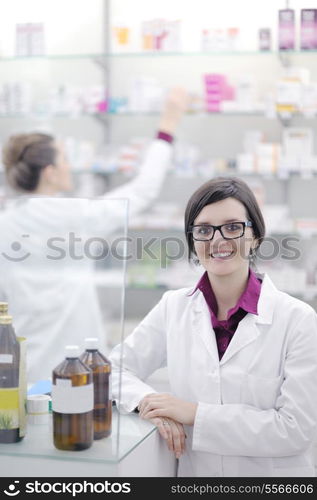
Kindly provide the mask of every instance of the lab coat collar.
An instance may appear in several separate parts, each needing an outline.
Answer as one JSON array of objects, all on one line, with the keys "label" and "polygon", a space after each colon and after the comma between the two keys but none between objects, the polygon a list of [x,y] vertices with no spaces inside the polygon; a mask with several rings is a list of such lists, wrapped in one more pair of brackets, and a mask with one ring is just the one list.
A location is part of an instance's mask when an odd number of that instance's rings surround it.
[{"label": "lab coat collar", "polygon": [[[276,302],[276,295],[278,291],[274,284],[266,273],[258,273],[257,271],[256,275],[262,282],[260,295],[259,297],[257,309],[259,310],[257,315],[250,314],[255,317],[255,322],[262,324],[268,324],[272,323],[273,314],[274,310],[274,306]],[[206,303],[202,293],[196,286],[193,290],[192,288],[188,294],[194,301],[194,312],[200,312],[206,308]]]},{"label": "lab coat collar", "polygon": [[256,273],[257,277],[259,277],[262,281],[261,290],[258,303],[258,314],[255,318],[256,323],[263,324],[271,324],[273,318],[274,310],[276,303],[276,298],[279,292],[267,274]]},{"label": "lab coat collar", "polygon": [[261,332],[257,325],[260,324],[271,324],[273,319],[274,309],[276,302],[276,296],[278,291],[270,279],[267,274],[256,274],[262,280],[261,291],[258,303],[258,315],[249,313],[241,320],[235,333],[225,353],[220,362],[219,359],[217,345],[215,335],[210,334],[212,329],[210,315],[205,299],[201,291],[198,290],[189,298],[194,301],[193,313],[196,332],[201,336],[204,343],[214,362],[221,365],[225,363],[239,351],[259,336]]}]

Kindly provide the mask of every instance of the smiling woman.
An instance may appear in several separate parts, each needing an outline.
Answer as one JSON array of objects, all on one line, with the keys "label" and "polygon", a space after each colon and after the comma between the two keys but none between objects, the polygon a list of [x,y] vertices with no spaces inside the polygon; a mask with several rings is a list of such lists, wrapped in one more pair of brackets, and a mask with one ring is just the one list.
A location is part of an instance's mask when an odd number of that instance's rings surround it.
[{"label": "smiling woman", "polygon": [[194,257],[195,262],[201,264],[207,271],[209,281],[217,297],[218,315],[226,319],[228,310],[234,307],[245,288],[249,273],[249,268],[265,235],[265,224],[256,200],[252,192],[244,182],[239,179],[229,179],[220,177],[204,184],[193,194],[188,203],[185,214],[185,229],[189,252],[189,258]]},{"label": "smiling woman", "polygon": [[[169,291],[125,341],[123,347],[116,345],[111,354],[113,369],[113,390],[117,401],[119,396],[120,367],[123,366],[120,407],[121,411],[130,412],[137,407],[141,418],[148,419],[158,425],[160,433],[179,460],[178,476],[315,476],[312,448],[317,424],[317,314],[309,305],[276,289],[267,274],[258,273],[252,266],[253,259],[265,236],[265,224],[255,197],[246,183],[237,178],[219,177],[204,184],[190,198],[185,213],[185,229],[190,259],[200,263],[205,271],[195,287]],[[145,381],[155,370],[164,366],[168,367],[171,394],[157,394]],[[155,422],[162,419],[169,424],[160,426]]]},{"label": "smiling woman", "polygon": [[[212,248],[216,250],[218,246],[224,249],[228,248],[230,252],[234,250],[234,242],[227,243],[222,241],[236,239],[244,237],[239,243],[246,241],[251,244],[249,250],[256,252],[263,240],[265,235],[265,224],[262,215],[255,197],[252,192],[242,180],[238,179],[229,179],[220,177],[204,184],[192,195],[188,202],[185,214],[185,230],[189,252],[189,258],[197,254],[201,246],[196,246],[195,241],[207,240],[209,241],[213,240]],[[218,238],[216,238],[214,229],[208,238],[201,238],[197,237],[197,230],[193,229],[201,224],[208,226],[217,223],[223,225],[219,230]],[[244,250],[247,257],[247,246]],[[239,222],[238,226],[232,223]],[[253,243],[250,239],[254,239]]]}]

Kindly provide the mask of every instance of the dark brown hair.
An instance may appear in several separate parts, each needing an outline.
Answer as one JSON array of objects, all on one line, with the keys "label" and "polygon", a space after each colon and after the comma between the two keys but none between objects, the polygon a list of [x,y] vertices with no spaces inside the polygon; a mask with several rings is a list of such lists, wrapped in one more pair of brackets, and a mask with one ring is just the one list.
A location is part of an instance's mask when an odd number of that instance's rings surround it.
[{"label": "dark brown hair", "polygon": [[54,165],[57,153],[53,136],[41,133],[31,133],[27,134],[19,134],[11,136],[5,145],[3,151],[3,163],[5,167],[6,175],[9,183],[14,189],[31,192],[37,188],[40,178],[41,170],[49,165]]},{"label": "dark brown hair", "polygon": [[249,220],[251,220],[254,237],[258,240],[257,250],[265,237],[265,225],[263,217],[255,196],[249,186],[242,180],[236,177],[217,177],[205,183],[195,191],[189,200],[185,212],[185,231],[188,248],[188,258],[190,259],[193,254],[195,255],[194,243],[191,230],[190,230],[196,218],[205,206],[225,199],[230,197],[234,198],[242,203],[246,209]]}]

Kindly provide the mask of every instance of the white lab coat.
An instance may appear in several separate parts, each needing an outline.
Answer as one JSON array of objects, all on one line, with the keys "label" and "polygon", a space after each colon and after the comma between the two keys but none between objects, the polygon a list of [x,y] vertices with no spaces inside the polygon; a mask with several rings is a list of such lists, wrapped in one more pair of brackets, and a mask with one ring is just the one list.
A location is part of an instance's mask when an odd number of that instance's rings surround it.
[{"label": "white lab coat", "polygon": [[[51,377],[52,370],[64,359],[64,346],[68,344],[78,344],[83,347],[85,336],[99,336],[101,349],[106,349],[107,337],[98,300],[95,283],[94,260],[87,258],[77,260],[69,257],[67,243],[57,245],[65,249],[66,257],[60,260],[49,260],[46,255],[56,256],[60,253],[50,250],[45,254],[48,238],[63,238],[67,241],[71,232],[85,241],[90,237],[107,237],[116,230],[122,229],[119,235],[123,237],[123,226],[126,221],[125,210],[129,198],[129,216],[137,214],[146,208],[158,195],[170,164],[172,148],[166,141],[154,140],[150,146],[137,176],[131,181],[107,193],[97,201],[74,199],[23,196],[18,198],[12,205],[0,214],[0,300],[7,300],[17,334],[27,338],[27,365],[29,382]],[[25,261],[13,262],[4,257],[4,253],[12,257],[30,255]],[[74,254],[79,256],[83,255],[83,244],[76,243]],[[11,244],[22,244],[19,251],[12,249]]]},{"label": "white lab coat", "polygon": [[[182,399],[198,403],[194,426],[186,426],[186,452],[179,460],[178,476],[240,477],[247,476],[315,476],[312,445],[317,423],[317,314],[309,305],[276,289],[267,275],[260,275],[263,280],[258,305],[258,315],[248,313],[241,321],[221,361],[219,361],[216,341],[207,304],[199,289],[190,297],[190,288],[166,292],[158,304],[124,342],[122,389],[119,407],[122,412],[131,412],[146,394],[155,392],[146,382],[147,377],[158,368],[167,366],[171,393]],[[111,353],[113,368],[113,389],[117,399],[119,392],[120,346],[116,346]]]}]

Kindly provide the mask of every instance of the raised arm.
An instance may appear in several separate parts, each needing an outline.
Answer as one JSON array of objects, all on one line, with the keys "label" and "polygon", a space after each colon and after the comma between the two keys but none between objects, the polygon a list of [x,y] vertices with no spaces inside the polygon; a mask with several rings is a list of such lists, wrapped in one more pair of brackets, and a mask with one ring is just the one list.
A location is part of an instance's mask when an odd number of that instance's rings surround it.
[{"label": "raised arm", "polygon": [[134,215],[140,213],[152,203],[158,195],[160,191],[167,172],[170,166],[172,155],[172,144],[175,133],[183,115],[187,108],[189,99],[187,92],[182,88],[177,87],[170,90],[165,101],[159,121],[156,137],[148,149],[146,155],[137,175],[134,179],[115,189],[105,194],[104,198],[125,198],[129,199],[129,215]]}]

